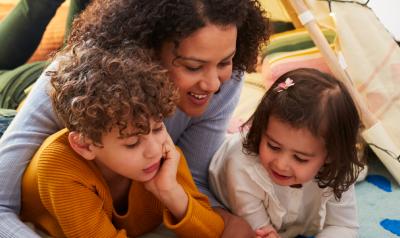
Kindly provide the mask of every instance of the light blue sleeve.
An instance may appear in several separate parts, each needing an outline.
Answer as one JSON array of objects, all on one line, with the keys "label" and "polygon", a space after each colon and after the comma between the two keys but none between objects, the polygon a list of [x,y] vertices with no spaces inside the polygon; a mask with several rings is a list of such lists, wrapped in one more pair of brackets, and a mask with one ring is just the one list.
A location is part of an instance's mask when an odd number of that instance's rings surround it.
[{"label": "light blue sleeve", "polygon": [[166,121],[166,126],[174,141],[182,150],[185,156],[193,176],[195,182],[200,191],[209,197],[212,206],[220,206],[219,202],[215,199],[209,188],[208,179],[208,168],[212,157],[223,141],[225,137],[228,124],[234,109],[239,101],[240,93],[243,83],[243,73],[239,72],[234,72],[231,79],[223,84],[218,94],[214,95],[210,104],[206,111],[202,116],[185,120],[182,112],[178,112],[172,119]]},{"label": "light blue sleeve", "polygon": [[[46,137],[63,127],[56,117],[52,109],[51,103],[47,91],[50,84],[47,76],[43,73],[35,84],[24,105],[18,113],[0,140],[0,237],[22,237],[20,238],[39,237],[30,228],[20,221],[18,215],[20,211],[21,193],[21,180],[23,173],[34,153],[42,143]],[[53,65],[48,67],[55,67]]]}]

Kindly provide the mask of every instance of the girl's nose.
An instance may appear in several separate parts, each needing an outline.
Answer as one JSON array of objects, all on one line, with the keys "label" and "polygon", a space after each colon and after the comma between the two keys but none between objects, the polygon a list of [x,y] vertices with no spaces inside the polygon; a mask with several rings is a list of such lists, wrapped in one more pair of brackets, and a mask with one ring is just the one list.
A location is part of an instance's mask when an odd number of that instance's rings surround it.
[{"label": "girl's nose", "polygon": [[282,154],[280,157],[275,160],[275,165],[278,170],[282,172],[286,171],[288,170],[290,166],[290,155]]}]

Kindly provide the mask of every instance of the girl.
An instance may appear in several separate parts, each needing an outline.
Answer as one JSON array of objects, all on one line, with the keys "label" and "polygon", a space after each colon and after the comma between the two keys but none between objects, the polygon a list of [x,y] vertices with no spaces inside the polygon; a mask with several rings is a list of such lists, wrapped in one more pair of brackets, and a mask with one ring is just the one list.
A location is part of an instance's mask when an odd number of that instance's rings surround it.
[{"label": "girl", "polygon": [[233,213],[245,218],[256,231],[257,237],[295,237],[299,235],[322,237],[357,237],[358,227],[354,183],[360,170],[364,164],[356,157],[356,145],[360,119],[355,105],[348,91],[341,82],[329,75],[313,69],[297,69],[281,76],[265,94],[252,117],[242,126],[250,125],[249,132],[242,138],[240,134],[234,136],[223,144],[215,155],[210,165],[210,183],[217,196]]},{"label": "girl", "polygon": [[[268,21],[258,2],[254,0],[213,0],[209,1],[199,0],[178,1],[172,0],[161,1],[157,0],[97,0],[91,2],[87,8],[74,22],[70,37],[66,45],[67,49],[75,43],[84,41],[102,49],[113,52],[123,45],[137,45],[154,51],[155,55],[154,60],[159,61],[168,70],[169,76],[178,88],[180,99],[177,104],[178,110],[170,117],[163,121],[175,144],[181,148],[186,158],[196,184],[201,192],[207,195],[214,207],[219,206],[208,188],[208,166],[212,156],[222,142],[229,118],[238,100],[244,71],[254,71],[260,44],[268,39],[269,33]],[[44,139],[64,126],[55,115],[47,92],[50,77],[43,73],[36,83],[25,103],[1,139],[0,148],[0,236],[11,237],[38,237],[25,225],[19,221],[17,215],[20,209],[21,176],[31,158]],[[219,208],[214,208],[223,216],[225,225],[224,237],[248,237],[252,235],[252,230],[243,220]],[[57,58],[46,70],[57,70]]]}]

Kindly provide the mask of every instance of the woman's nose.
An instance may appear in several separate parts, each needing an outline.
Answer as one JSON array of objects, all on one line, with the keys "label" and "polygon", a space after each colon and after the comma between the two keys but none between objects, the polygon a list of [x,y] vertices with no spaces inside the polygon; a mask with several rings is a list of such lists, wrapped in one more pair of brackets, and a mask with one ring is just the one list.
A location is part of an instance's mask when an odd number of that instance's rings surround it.
[{"label": "woman's nose", "polygon": [[210,69],[204,76],[200,83],[200,88],[205,91],[208,92],[214,92],[218,91],[221,85],[220,76],[219,78],[218,70],[216,69]]}]

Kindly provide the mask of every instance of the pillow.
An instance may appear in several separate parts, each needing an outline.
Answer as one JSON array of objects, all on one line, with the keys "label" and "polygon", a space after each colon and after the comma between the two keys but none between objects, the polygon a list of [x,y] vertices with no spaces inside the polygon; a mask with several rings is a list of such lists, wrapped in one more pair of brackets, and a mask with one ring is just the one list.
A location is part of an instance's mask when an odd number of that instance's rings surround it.
[{"label": "pillow", "polygon": [[[55,15],[47,27],[40,44],[28,62],[43,61],[48,59],[50,53],[58,49],[62,46],[63,42],[66,22],[66,20],[68,13],[69,3],[66,1],[60,6]],[[0,0],[0,21],[10,12],[19,1],[20,0]]]},{"label": "pillow", "polygon": [[[265,83],[265,87],[268,88],[278,77],[284,73],[294,69],[304,67],[315,68],[325,72],[330,73],[329,68],[324,59],[324,58],[316,47],[308,33],[305,29],[299,29],[290,31],[278,34],[272,36],[269,44],[262,51],[262,62],[261,73]],[[333,30],[327,29],[323,29],[322,31],[332,48],[336,38],[336,34]]]}]

